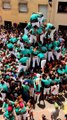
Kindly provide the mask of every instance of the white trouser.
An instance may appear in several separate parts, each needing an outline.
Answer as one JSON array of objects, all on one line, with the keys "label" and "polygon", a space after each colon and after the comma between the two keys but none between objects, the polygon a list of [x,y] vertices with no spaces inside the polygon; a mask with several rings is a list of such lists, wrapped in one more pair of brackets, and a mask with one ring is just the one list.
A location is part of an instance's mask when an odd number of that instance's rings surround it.
[{"label": "white trouser", "polygon": [[25,27],[24,29],[24,33],[27,34],[28,34],[28,31]]},{"label": "white trouser", "polygon": [[33,35],[30,34],[29,40],[31,44],[32,42],[33,44],[34,39],[33,41]]},{"label": "white trouser", "polygon": [[44,54],[45,59],[47,59],[47,54],[48,56],[47,52],[45,53]]},{"label": "white trouser", "polygon": [[23,120],[27,120],[25,119],[28,118],[28,113],[26,111],[26,113],[21,116],[23,116]]},{"label": "white trouser", "polygon": [[50,59],[54,60],[54,57],[52,51],[49,51],[48,54],[48,61],[52,60]]},{"label": "white trouser", "polygon": [[40,40],[42,43],[43,45],[45,34],[41,34],[43,35],[40,35]]},{"label": "white trouser", "polygon": [[35,44],[37,41],[37,37],[34,35],[32,35],[32,40]]},{"label": "white trouser", "polygon": [[27,63],[28,69],[30,67],[31,59],[31,58],[30,56]]},{"label": "white trouser", "polygon": [[34,87],[31,87],[30,90],[30,96],[33,97],[34,97]]},{"label": "white trouser", "polygon": [[40,94],[36,94],[35,92],[34,100],[36,101],[37,99],[37,104],[39,102]]},{"label": "white trouser", "polygon": [[45,94],[49,95],[50,93],[50,88],[44,88],[44,94]]},{"label": "white trouser", "polygon": [[28,66],[24,66],[23,64],[22,68],[25,72],[28,68]]},{"label": "white trouser", "polygon": [[46,60],[41,60],[41,68],[45,68],[44,67],[46,63]]},{"label": "white trouser", "polygon": [[36,62],[39,67],[39,60],[38,56],[34,56],[33,59],[33,69],[35,66],[35,64]]},{"label": "white trouser", "polygon": [[28,68],[28,62],[27,60],[26,65],[19,64],[18,69],[18,74],[22,68],[25,72]]},{"label": "white trouser", "polygon": [[32,22],[32,27],[36,26],[39,27],[40,27],[40,26],[39,22],[34,22],[33,24]]},{"label": "white trouser", "polygon": [[54,53],[56,57],[57,60],[59,60],[61,55],[61,52],[58,53],[56,50],[55,53]]},{"label": "white trouser", "polygon": [[43,24],[43,22],[41,22],[45,19],[43,15],[42,17],[37,19],[39,20],[41,27]]},{"label": "white trouser", "polygon": [[[3,101],[3,99],[4,98],[0,97],[0,101]],[[2,94],[1,93],[1,95],[2,95]]]},{"label": "white trouser", "polygon": [[7,93],[1,93],[2,97],[2,100],[5,100],[6,94]]},{"label": "white trouser", "polygon": [[[3,102],[3,100],[0,96],[0,102]],[[2,106],[1,105],[0,110],[2,110]]]},{"label": "white trouser", "polygon": [[21,120],[21,115],[17,115],[18,120]]},{"label": "white trouser", "polygon": [[22,68],[25,72],[26,71],[28,67],[23,65],[20,65],[22,66],[18,68],[18,74]]}]

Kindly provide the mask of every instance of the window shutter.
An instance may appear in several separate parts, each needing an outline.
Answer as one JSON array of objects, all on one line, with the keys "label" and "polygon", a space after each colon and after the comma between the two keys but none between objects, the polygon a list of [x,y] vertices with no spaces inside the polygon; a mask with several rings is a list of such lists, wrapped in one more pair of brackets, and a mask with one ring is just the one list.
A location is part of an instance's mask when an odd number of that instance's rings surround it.
[{"label": "window shutter", "polygon": [[38,7],[39,11],[39,12],[43,13],[43,14],[45,18],[46,19],[47,19],[48,7],[47,5],[39,5],[39,9]]}]

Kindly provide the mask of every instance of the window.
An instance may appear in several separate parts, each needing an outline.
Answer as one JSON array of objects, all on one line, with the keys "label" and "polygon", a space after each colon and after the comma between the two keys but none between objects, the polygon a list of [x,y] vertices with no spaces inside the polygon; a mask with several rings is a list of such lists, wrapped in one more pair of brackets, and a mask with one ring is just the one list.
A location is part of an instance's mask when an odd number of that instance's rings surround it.
[{"label": "window", "polygon": [[11,9],[11,6],[10,2],[3,2],[3,9]]},{"label": "window", "polygon": [[58,13],[67,13],[67,2],[59,2],[58,5]]},{"label": "window", "polygon": [[19,3],[19,12],[28,12],[28,8],[27,3]]},{"label": "window", "polygon": [[47,19],[48,7],[47,5],[38,5],[38,11],[42,13],[43,13],[44,16],[47,21]]}]

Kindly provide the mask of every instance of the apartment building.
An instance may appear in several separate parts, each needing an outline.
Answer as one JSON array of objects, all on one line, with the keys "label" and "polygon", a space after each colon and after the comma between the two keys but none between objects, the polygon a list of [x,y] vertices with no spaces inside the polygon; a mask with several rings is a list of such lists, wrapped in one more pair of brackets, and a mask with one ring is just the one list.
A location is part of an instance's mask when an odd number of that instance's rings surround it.
[{"label": "apartment building", "polygon": [[65,40],[65,44],[67,48],[67,0],[48,0],[50,1],[48,7],[49,8],[48,11],[49,11],[48,14],[48,21],[54,24],[57,29],[61,31]]},{"label": "apartment building", "polygon": [[45,18],[46,19],[47,19],[48,13],[48,0],[0,0],[0,24],[4,24],[4,21],[11,21],[12,23],[16,23],[23,22],[24,23],[29,21],[30,15],[34,12],[42,12],[44,14]]},{"label": "apartment building", "polygon": [[55,25],[57,29],[63,27],[61,28],[66,29],[67,27],[67,0],[51,0],[50,4],[49,5],[49,14],[48,18],[49,16],[48,21],[49,21]]}]

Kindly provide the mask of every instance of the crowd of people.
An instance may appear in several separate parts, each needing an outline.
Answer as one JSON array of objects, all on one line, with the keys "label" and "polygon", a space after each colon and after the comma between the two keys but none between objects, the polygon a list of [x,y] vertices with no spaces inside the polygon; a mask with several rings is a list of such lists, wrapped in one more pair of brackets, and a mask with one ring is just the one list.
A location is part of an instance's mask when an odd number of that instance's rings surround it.
[{"label": "crowd of people", "polygon": [[[0,100],[2,103],[0,110],[2,109],[4,119],[7,120],[15,120],[17,115],[18,120],[28,120],[29,118],[32,120],[34,119],[33,112],[34,107],[36,110],[35,104],[40,104],[41,100],[42,100],[45,106],[45,100],[52,100],[53,103],[57,101],[58,98],[59,100],[60,95],[67,93],[67,56],[65,46],[65,40],[63,39],[63,35],[59,32],[57,31],[53,24],[44,22],[46,21],[43,15],[38,13],[33,13],[30,18],[30,21],[25,28],[23,32],[18,30],[14,28],[14,30],[7,30],[3,28],[0,28]],[[42,118],[46,119],[45,117]]]}]

